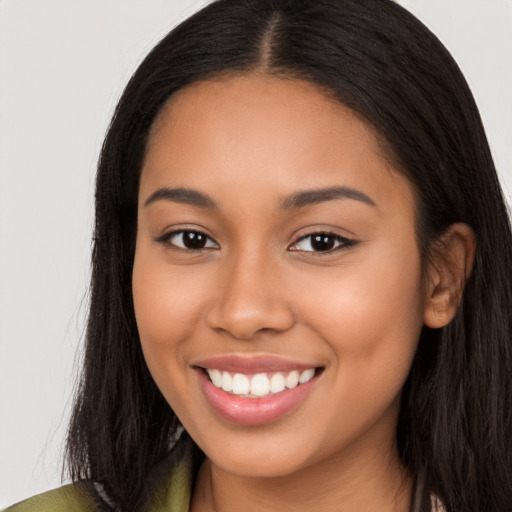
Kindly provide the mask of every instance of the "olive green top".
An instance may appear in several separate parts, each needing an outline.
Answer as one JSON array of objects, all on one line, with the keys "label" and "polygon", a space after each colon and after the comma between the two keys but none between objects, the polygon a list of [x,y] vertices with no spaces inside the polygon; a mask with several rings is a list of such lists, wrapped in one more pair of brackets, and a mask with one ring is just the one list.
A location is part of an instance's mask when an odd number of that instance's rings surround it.
[{"label": "olive green top", "polygon": [[[148,512],[188,512],[191,494],[193,466],[191,453],[187,451],[178,464],[172,465],[173,469],[159,479],[151,491],[151,497]],[[84,489],[78,484],[70,484],[35,496],[7,508],[4,512],[86,512],[95,510],[94,501]]]},{"label": "olive green top", "polygon": [[[152,476],[149,492],[150,497],[149,504],[147,508],[148,512],[189,512],[193,480],[198,468],[198,461],[197,456],[189,444],[183,443],[157,470]],[[2,512],[87,512],[96,510],[93,498],[78,484],[69,484],[54,490],[46,492],[23,501],[8,508]],[[447,512],[437,497],[432,495],[429,500],[431,512]],[[419,501],[413,509],[419,511]]]}]

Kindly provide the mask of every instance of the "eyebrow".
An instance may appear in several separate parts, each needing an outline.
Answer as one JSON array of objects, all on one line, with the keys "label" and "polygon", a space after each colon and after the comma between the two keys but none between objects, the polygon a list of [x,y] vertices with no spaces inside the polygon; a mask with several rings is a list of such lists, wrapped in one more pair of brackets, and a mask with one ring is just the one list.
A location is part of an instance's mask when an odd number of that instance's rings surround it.
[{"label": "eyebrow", "polygon": [[358,190],[342,186],[336,186],[324,188],[307,190],[298,192],[284,198],[281,202],[281,208],[285,210],[300,208],[307,206],[340,199],[349,199],[359,201],[370,206],[376,207],[376,204],[370,197]]},{"label": "eyebrow", "polygon": [[[370,197],[358,190],[342,186],[335,186],[325,188],[305,190],[290,195],[282,199],[281,204],[281,209],[286,210],[302,208],[307,206],[340,199],[349,199],[358,201],[376,208],[376,204]],[[144,204],[145,207],[157,201],[163,200],[186,204],[206,209],[215,209],[219,207],[216,201],[206,194],[190,188],[178,187],[173,188],[163,187],[151,194]]]},{"label": "eyebrow", "polygon": [[171,201],[183,204],[187,204],[201,208],[210,209],[214,209],[218,207],[217,203],[212,198],[205,194],[193,189],[181,187],[171,188],[165,187],[157,190],[148,197],[144,204],[146,207],[155,202],[161,200]]}]

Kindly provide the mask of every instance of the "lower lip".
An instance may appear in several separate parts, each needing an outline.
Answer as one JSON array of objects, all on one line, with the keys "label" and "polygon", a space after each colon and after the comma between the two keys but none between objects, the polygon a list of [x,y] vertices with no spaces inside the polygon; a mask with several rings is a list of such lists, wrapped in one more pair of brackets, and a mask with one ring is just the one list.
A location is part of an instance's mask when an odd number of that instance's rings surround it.
[{"label": "lower lip", "polygon": [[203,370],[198,368],[197,372],[200,386],[207,399],[215,411],[224,419],[231,423],[247,426],[258,426],[278,420],[300,404],[311,391],[319,375],[315,375],[309,382],[299,385],[292,389],[286,389],[279,393],[260,398],[249,398],[230,394],[213,385]]}]

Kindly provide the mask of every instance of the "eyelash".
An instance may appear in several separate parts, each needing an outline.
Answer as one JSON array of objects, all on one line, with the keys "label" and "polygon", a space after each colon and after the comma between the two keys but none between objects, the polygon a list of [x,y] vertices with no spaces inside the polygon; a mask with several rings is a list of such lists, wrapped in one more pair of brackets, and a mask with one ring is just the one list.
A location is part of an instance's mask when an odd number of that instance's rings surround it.
[{"label": "eyelash", "polygon": [[[338,234],[326,231],[316,231],[300,237],[290,246],[289,250],[299,252],[311,253],[318,255],[330,254],[337,251],[343,250],[347,250],[351,247],[357,244],[357,241],[349,239]],[[202,232],[197,230],[187,229],[181,229],[167,233],[155,238],[156,242],[161,243],[173,250],[192,252],[197,253],[206,250],[219,247],[218,243],[209,236]],[[198,248],[180,247],[170,241],[172,238],[181,234],[182,236],[187,233],[206,238],[206,244],[212,241],[215,246],[210,245]],[[291,248],[296,246],[301,242],[310,239],[310,245],[313,249],[312,238],[321,235],[324,237],[324,243],[328,238],[330,242],[334,241],[335,246],[326,250],[320,251],[311,250],[307,251]]]},{"label": "eyelash", "polygon": [[187,233],[197,235],[206,238],[207,242],[213,242],[218,248],[218,244],[209,236],[202,232],[197,230],[187,229],[180,229],[167,233],[155,238],[155,241],[161,243],[170,248],[174,250],[182,251],[199,252],[206,249],[211,249],[208,246],[196,249],[184,247],[180,247],[170,241],[173,237],[181,234],[183,235]]},{"label": "eyelash", "polygon": [[321,236],[325,239],[326,237],[335,243],[338,243],[338,245],[332,248],[322,251],[300,251],[300,249],[291,249],[289,250],[311,253],[318,254],[316,255],[330,254],[334,252],[342,250],[346,250],[355,245],[357,242],[332,232],[324,231],[315,231],[301,237],[294,242],[291,247],[298,245],[301,242],[305,240],[310,239],[309,243],[312,248],[313,237],[317,236]]}]

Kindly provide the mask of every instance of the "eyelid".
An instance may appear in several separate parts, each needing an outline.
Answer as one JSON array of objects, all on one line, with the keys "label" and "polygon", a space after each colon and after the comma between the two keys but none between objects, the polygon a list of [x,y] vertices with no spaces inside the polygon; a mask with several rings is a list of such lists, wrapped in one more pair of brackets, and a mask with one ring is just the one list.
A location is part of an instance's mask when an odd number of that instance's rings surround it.
[{"label": "eyelid", "polygon": [[[296,252],[309,253],[317,255],[327,255],[342,250],[347,250],[358,243],[358,240],[350,239],[335,232],[324,229],[316,229],[297,237],[293,243],[289,246],[287,250]],[[153,237],[156,242],[160,243],[173,250],[188,252],[198,252],[215,249],[221,249],[217,241],[203,230],[195,227],[178,227],[165,232],[161,235]],[[169,241],[175,236],[186,232],[199,234],[205,237],[208,241],[213,243],[214,247],[211,245],[195,249],[193,248],[181,247]],[[299,243],[316,235],[324,235],[335,240],[338,243],[332,248],[324,251],[318,250],[307,250],[295,248]]]},{"label": "eyelid", "polygon": [[[160,243],[171,249],[179,251],[190,252],[198,252],[206,250],[216,249],[220,248],[218,242],[212,237],[206,233],[201,229],[189,227],[181,227],[167,231],[161,235],[153,237],[157,243]],[[170,241],[173,237],[181,233],[188,233],[196,233],[202,235],[215,244],[215,247],[208,246],[206,247],[195,249],[180,247]]]},{"label": "eyelid", "polygon": [[[337,233],[324,229],[318,229],[300,236],[290,245],[288,250],[319,255],[324,255],[331,254],[334,252],[342,250],[347,250],[357,244],[357,240],[350,239]],[[339,244],[333,248],[323,251],[295,249],[292,247],[296,246],[300,242],[316,235],[324,235],[333,238]]]}]

